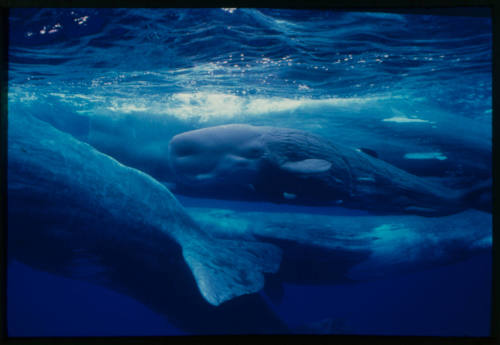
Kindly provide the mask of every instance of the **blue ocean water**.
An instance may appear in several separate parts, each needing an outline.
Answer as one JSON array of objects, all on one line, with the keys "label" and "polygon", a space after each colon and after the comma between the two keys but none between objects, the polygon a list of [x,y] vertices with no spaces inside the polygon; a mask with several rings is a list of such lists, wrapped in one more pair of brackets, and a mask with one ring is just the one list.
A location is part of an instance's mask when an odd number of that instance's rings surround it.
[{"label": "blue ocean water", "polygon": [[[9,117],[27,114],[42,119],[129,166],[137,168],[168,184],[173,176],[167,163],[155,160],[174,135],[189,130],[232,123],[286,127],[309,131],[341,144],[374,150],[379,158],[419,176],[445,180],[450,186],[470,186],[491,176],[491,18],[483,17],[385,13],[224,8],[220,9],[13,9],[10,14],[9,71]],[[285,284],[283,299],[273,307],[277,314],[293,327],[333,320],[332,332],[354,334],[449,335],[489,335],[490,255],[486,253],[455,264],[372,282],[318,286]],[[8,271],[8,324],[10,336],[81,335],[166,335],[187,333],[168,323],[164,317],[129,297],[92,284],[55,276],[12,261]],[[363,211],[214,200],[179,195],[184,206],[224,208],[243,211],[296,212],[358,216]]]}]

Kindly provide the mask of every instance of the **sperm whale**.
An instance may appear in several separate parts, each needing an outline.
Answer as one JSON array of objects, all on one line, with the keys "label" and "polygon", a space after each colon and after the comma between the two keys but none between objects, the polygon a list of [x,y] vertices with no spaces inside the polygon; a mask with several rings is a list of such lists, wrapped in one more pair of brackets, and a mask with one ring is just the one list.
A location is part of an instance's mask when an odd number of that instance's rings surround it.
[{"label": "sperm whale", "polygon": [[277,272],[281,258],[281,250],[275,246],[267,243],[215,238],[200,228],[165,186],[140,171],[125,166],[72,137],[33,117],[17,114],[9,117],[8,138],[8,238],[9,258],[52,273],[102,284],[136,299],[155,310],[165,314],[172,323],[183,329],[200,334],[223,333],[228,329],[238,333],[285,331],[285,327],[256,292],[264,287],[264,274]]},{"label": "sperm whale", "polygon": [[[294,129],[234,124],[188,131],[175,136],[170,140],[168,158],[176,186],[175,192],[210,197],[249,200],[262,200],[274,202],[308,205],[338,205],[343,207],[367,210],[378,213],[396,213],[435,216],[457,213],[472,206],[487,210],[491,207],[487,195],[491,188],[489,183],[468,192],[453,190],[406,172],[384,161],[356,149],[335,144],[311,133]],[[481,197],[481,203],[476,202]]]}]

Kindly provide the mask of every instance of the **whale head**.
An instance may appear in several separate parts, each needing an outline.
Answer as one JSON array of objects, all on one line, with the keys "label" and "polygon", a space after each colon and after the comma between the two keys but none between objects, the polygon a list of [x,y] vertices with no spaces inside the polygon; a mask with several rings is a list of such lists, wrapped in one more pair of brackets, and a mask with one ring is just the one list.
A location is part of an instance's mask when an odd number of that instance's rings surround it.
[{"label": "whale head", "polygon": [[260,200],[300,204],[327,204],[345,199],[350,193],[350,180],[349,169],[343,159],[331,144],[319,137],[300,130],[272,127],[233,124],[200,129],[182,133],[172,138],[169,144],[169,163],[174,176],[176,190],[200,196],[221,197],[225,199]]},{"label": "whale head", "polygon": [[253,179],[259,168],[260,159],[264,154],[265,148],[261,140],[262,128],[248,125],[232,124],[195,130],[179,134],[173,137],[169,144],[169,162],[171,169],[179,183],[188,184],[193,187],[207,185],[215,185],[220,184],[226,186],[230,185],[251,184]]}]

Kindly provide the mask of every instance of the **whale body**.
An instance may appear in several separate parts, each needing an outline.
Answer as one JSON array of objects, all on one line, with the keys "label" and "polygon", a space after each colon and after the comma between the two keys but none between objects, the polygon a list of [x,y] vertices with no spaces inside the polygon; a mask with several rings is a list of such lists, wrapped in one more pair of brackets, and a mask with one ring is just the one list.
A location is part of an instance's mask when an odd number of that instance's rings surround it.
[{"label": "whale body", "polygon": [[[396,109],[406,105],[396,104],[388,105],[385,101],[383,105],[370,104],[369,109],[365,107],[336,107],[327,111],[331,112],[327,125],[313,124],[307,120],[313,114],[307,111],[290,113],[285,117],[294,123],[295,128],[313,128],[319,134],[331,141],[350,147],[357,147],[367,152],[373,152],[381,159],[401,169],[416,175],[433,177],[443,179],[454,188],[467,188],[472,181],[482,180],[491,177],[491,124],[463,117],[458,122],[456,115],[443,113],[442,109],[432,109],[433,120],[408,117],[405,111]],[[165,158],[168,148],[168,141],[178,133],[195,129],[200,123],[162,116],[155,116],[148,112],[121,113],[117,116],[95,113],[82,115],[66,107],[56,108],[51,112],[38,112],[37,107],[33,107],[30,114],[79,139],[126,165],[140,170],[160,181],[170,181],[172,176],[168,162]],[[250,114],[240,115],[248,121],[259,121],[262,125],[273,126],[282,119],[255,117]],[[221,124],[219,119],[205,123],[209,126]],[[386,138],[398,139],[391,141],[389,146]],[[18,107],[13,103],[12,107],[15,111]]]},{"label": "whale body", "polygon": [[283,251],[283,259],[278,272],[272,276],[273,281],[290,282],[297,284],[313,284],[340,283],[373,280],[458,262],[482,253],[491,253],[492,241],[492,215],[483,211],[469,210],[456,214],[440,217],[423,217],[415,215],[363,216],[311,214],[294,212],[264,212],[195,207],[187,207],[189,214],[201,225],[219,237],[234,238],[247,238],[247,240],[264,240],[280,247]]},{"label": "whale body", "polygon": [[130,296],[155,310],[164,314],[179,328],[197,333],[222,333],[229,329],[233,332],[284,332],[285,328],[256,292],[264,287],[264,273],[277,272],[282,252],[275,246],[267,243],[215,238],[202,230],[165,186],[140,171],[125,166],[72,137],[35,118],[17,114],[9,117],[8,138],[8,260],[16,260],[47,272],[98,283]]},{"label": "whale body", "polygon": [[466,192],[453,190],[406,172],[363,151],[334,144],[318,136],[301,130],[238,124],[230,124],[185,132],[172,137],[169,146],[169,164],[174,174],[175,192],[191,195],[231,199],[256,200],[307,205],[335,205],[381,213],[398,213],[436,216],[457,213],[470,207],[481,194],[483,202],[478,208],[489,210],[488,194],[491,185],[487,184],[473,191]]},{"label": "whale body", "polygon": [[[289,331],[259,295],[251,293],[262,288],[262,272],[274,273],[277,282],[316,283],[362,280],[459,260],[491,247],[491,215],[473,210],[442,218],[423,218],[415,216],[340,217],[279,213],[239,212],[211,209],[187,209],[190,216],[165,187],[147,175],[123,165],[85,144],[39,120],[29,117],[12,117],[9,122],[8,191],[8,258],[49,272],[97,283],[130,296],[168,317],[170,322],[182,329],[200,334],[225,333],[285,333]],[[313,161],[302,169],[308,172],[318,163]]]}]

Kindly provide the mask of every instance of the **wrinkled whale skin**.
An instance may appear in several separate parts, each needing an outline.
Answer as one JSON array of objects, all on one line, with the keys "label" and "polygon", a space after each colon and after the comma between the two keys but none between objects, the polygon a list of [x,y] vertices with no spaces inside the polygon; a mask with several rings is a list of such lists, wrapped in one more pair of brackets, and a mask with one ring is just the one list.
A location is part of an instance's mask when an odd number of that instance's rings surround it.
[{"label": "wrinkled whale skin", "polygon": [[398,274],[428,269],[461,261],[482,253],[491,253],[492,241],[492,214],[471,209],[460,213],[441,217],[423,217],[415,215],[389,215],[385,216],[351,215],[335,215],[282,212],[264,212],[195,207],[188,207],[188,212],[200,224],[219,236],[265,240],[280,246],[283,251],[283,259],[278,274],[271,276],[276,280],[301,284],[318,284],[360,281],[391,277]]},{"label": "wrinkled whale skin", "polygon": [[270,201],[276,203],[286,203],[308,205],[337,205],[350,208],[363,209],[380,213],[404,213],[437,216],[459,212],[469,207],[463,204],[463,193],[449,189],[427,180],[408,173],[383,161],[358,150],[334,144],[308,132],[292,129],[234,124],[207,128],[182,133],[172,138],[169,147],[169,163],[175,175],[176,192],[191,195],[233,199]]},{"label": "wrinkled whale skin", "polygon": [[100,284],[136,299],[152,309],[165,315],[171,323],[185,331],[201,334],[225,333],[229,330],[235,333],[263,333],[286,332],[286,328],[257,292],[264,286],[263,273],[271,273],[279,268],[280,251],[277,247],[264,243],[216,239],[201,230],[166,187],[140,171],[124,166],[89,146],[37,119],[20,115],[9,117],[8,146],[8,260],[15,260],[50,273]]}]

